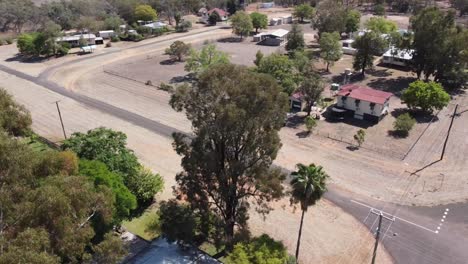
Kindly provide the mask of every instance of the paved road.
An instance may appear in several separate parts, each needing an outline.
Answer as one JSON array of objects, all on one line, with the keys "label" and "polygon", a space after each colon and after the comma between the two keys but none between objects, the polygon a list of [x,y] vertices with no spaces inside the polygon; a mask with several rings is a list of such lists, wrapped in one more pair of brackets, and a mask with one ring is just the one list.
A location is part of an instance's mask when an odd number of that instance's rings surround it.
[{"label": "paved road", "polygon": [[[336,204],[365,224],[365,226],[374,232],[376,225],[376,215],[370,213],[371,208],[381,209],[390,214],[395,214],[398,218],[393,222],[385,220],[383,226],[382,240],[385,246],[397,263],[407,264],[418,263],[468,263],[468,204],[454,204],[436,207],[409,207],[375,201],[366,197],[359,197],[355,194],[341,192],[339,188],[332,186],[325,198]],[[170,138],[172,133],[181,131],[131,112],[89,97],[74,92],[46,79],[48,72],[37,77],[31,76],[4,66],[0,64],[0,70],[18,77],[35,83],[57,93],[70,98],[85,105],[149,130],[153,132]],[[343,263],[352,263],[352,256],[343,259]],[[369,245],[370,253],[374,245]],[[143,45],[152,45],[155,43],[148,43]]]}]

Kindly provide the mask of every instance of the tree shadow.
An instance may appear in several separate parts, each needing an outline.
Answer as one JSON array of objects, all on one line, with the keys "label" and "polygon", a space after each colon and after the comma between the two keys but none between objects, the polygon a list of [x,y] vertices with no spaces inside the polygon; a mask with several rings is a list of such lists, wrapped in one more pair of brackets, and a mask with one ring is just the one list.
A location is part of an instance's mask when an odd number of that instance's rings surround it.
[{"label": "tree shadow", "polygon": [[407,132],[395,130],[388,130],[387,132],[388,136],[390,136],[396,139],[400,139],[407,138],[409,135],[409,133]]},{"label": "tree shadow", "polygon": [[390,73],[388,69],[378,69],[380,70],[372,69],[374,70],[369,70],[368,69],[367,74],[375,77],[387,77],[392,75],[391,72]]},{"label": "tree shadow", "polygon": [[352,145],[350,145],[345,148],[347,149],[354,152],[355,151],[359,149],[359,147]]},{"label": "tree shadow", "polygon": [[288,118],[287,117],[286,123],[286,127],[292,128],[296,128],[301,124],[303,123],[305,117],[294,115]]},{"label": "tree shadow", "polygon": [[392,69],[404,72],[409,72],[412,70],[408,67],[396,65],[385,63],[381,61],[375,66],[377,66],[382,67],[390,69]]},{"label": "tree shadow", "polygon": [[333,106],[327,108],[327,110],[321,115],[325,118],[324,120],[328,123],[342,123],[356,127],[363,128],[361,129],[366,129],[372,126],[376,125],[376,123],[370,122],[370,121],[357,119],[353,117],[352,112],[348,112],[343,116],[337,117],[332,111]]},{"label": "tree shadow", "polygon": [[226,38],[221,38],[217,40],[217,42],[224,43],[238,43],[242,42],[247,38],[242,38],[242,39],[239,37],[224,37]]},{"label": "tree shadow", "polygon": [[401,115],[407,113],[408,113],[415,119],[417,123],[424,123],[435,122],[439,121],[439,120],[438,116],[431,114],[429,114],[421,110],[411,110],[407,108],[395,108],[389,113],[395,118],[396,118]]},{"label": "tree shadow", "polygon": [[305,138],[311,135],[312,134],[308,131],[302,131],[297,133],[296,132],[296,136],[298,136],[300,138]]},{"label": "tree shadow", "polygon": [[176,76],[170,79],[169,82],[171,84],[189,83],[193,83],[195,80],[195,76],[192,74],[188,74],[186,75],[180,76]]},{"label": "tree shadow", "polygon": [[169,58],[169,59],[164,60],[160,62],[160,65],[174,65],[181,61],[177,61],[179,60]]},{"label": "tree shadow", "polygon": [[14,62],[31,63],[41,63],[50,59],[50,57],[34,57],[24,56],[18,53],[19,54],[15,54],[13,57],[5,59],[6,62]]},{"label": "tree shadow", "polygon": [[410,83],[416,80],[416,78],[412,77],[402,77],[392,78],[392,79],[380,77],[376,79],[369,82],[368,86],[375,89],[393,93],[396,97],[401,97],[401,91],[408,87]]}]

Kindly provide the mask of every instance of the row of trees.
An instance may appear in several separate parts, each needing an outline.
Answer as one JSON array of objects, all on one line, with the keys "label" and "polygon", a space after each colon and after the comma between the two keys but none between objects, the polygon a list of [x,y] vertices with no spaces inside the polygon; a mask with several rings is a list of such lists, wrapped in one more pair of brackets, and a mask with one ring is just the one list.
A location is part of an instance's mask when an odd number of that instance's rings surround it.
[{"label": "row of trees", "polygon": [[0,88],[0,192],[0,263],[91,263],[119,263],[120,259],[127,254],[119,236],[114,235],[112,230],[124,220],[130,218],[152,203],[154,195],[163,188],[162,178],[141,166],[133,152],[126,148],[126,136],[122,133],[103,128],[92,130],[85,134],[77,133],[63,143],[61,151],[51,149],[40,152],[29,147],[21,137],[31,135],[31,117],[25,108],[15,103],[9,94]]}]

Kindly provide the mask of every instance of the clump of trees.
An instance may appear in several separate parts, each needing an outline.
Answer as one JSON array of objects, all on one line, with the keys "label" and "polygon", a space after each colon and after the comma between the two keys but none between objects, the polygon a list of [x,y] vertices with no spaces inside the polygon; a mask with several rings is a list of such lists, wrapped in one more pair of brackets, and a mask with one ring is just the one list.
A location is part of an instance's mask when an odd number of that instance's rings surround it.
[{"label": "clump of trees", "polygon": [[286,50],[289,52],[293,52],[297,50],[303,50],[305,46],[304,35],[301,27],[298,23],[294,23],[292,26],[291,30],[287,36]]},{"label": "clump of trees", "polygon": [[274,54],[269,55],[262,58],[258,67],[257,68],[257,72],[268,74],[274,77],[279,85],[282,87],[284,92],[290,95],[296,89],[299,82],[298,73],[295,67],[294,62],[284,55],[274,53]]},{"label": "clump of trees", "polygon": [[253,29],[253,25],[251,17],[245,12],[243,11],[239,11],[234,14],[230,19],[233,31],[234,34],[239,35],[241,40],[242,40],[244,36],[248,36]]},{"label": "clump of trees", "polygon": [[436,110],[440,110],[444,107],[448,105],[450,98],[449,94],[444,90],[441,84],[432,81],[428,82],[417,80],[409,85],[409,87],[403,91],[401,98],[402,101],[405,102],[410,109],[414,109],[418,108],[427,113],[432,113]]},{"label": "clump of trees", "polygon": [[153,21],[157,19],[157,14],[156,10],[151,7],[150,5],[146,5],[142,4],[143,5],[138,5],[135,9],[135,18],[136,20],[149,21]]},{"label": "clump of trees", "polygon": [[326,70],[328,73],[329,69],[329,66],[332,65],[342,57],[342,47],[339,34],[336,32],[331,33],[325,32],[324,32],[321,37],[319,41],[320,49],[320,56],[322,59],[326,64]]},{"label": "clump of trees", "polygon": [[170,47],[165,50],[165,53],[171,57],[172,58],[177,60],[178,61],[182,61],[183,57],[189,54],[190,53],[191,45],[189,44],[187,44],[181,41],[174,41],[170,46]]},{"label": "clump of trees", "polygon": [[250,263],[254,264],[269,263],[286,263],[291,264],[296,263],[294,258],[288,255],[287,250],[283,243],[279,241],[276,241],[264,233],[263,235],[253,238],[249,241],[237,243],[234,247],[233,251],[226,257],[226,264],[239,264]]},{"label": "clump of trees", "polygon": [[416,123],[416,121],[409,113],[406,113],[399,115],[396,119],[393,124],[394,130],[394,134],[400,137],[407,137],[409,134],[409,132],[413,127]]},{"label": "clump of trees", "polygon": [[388,43],[381,37],[379,33],[372,31],[371,32],[367,32],[362,36],[356,38],[354,44],[353,42],[353,47],[357,50],[353,62],[353,67],[356,71],[360,70],[362,75],[364,76],[365,70],[373,68],[373,64],[375,55],[381,53],[384,48]]},{"label": "clump of trees", "polygon": [[15,102],[10,94],[8,94],[6,90],[0,88],[0,133],[3,131],[10,135],[15,136],[24,136],[29,135],[31,131],[30,127],[32,123],[32,120],[29,112],[24,106],[20,105]]},{"label": "clump of trees", "polygon": [[386,19],[382,17],[371,17],[365,24],[366,28],[373,31],[383,34],[388,34],[397,30],[397,26],[395,22]]},{"label": "clump of trees", "polygon": [[111,172],[119,174],[123,179],[125,186],[136,196],[139,206],[143,207],[151,203],[155,194],[163,189],[163,180],[160,175],[153,173],[142,166],[139,162],[133,151],[126,147],[126,136],[124,133],[101,127],[96,129],[91,130],[86,133],[75,133],[68,139],[63,142],[62,147],[65,150],[71,150],[76,153],[81,159],[96,160],[105,164]]},{"label": "clump of trees", "polygon": [[258,33],[258,29],[266,29],[268,25],[268,19],[267,15],[256,12],[254,12],[250,14],[250,17],[252,21],[253,28],[255,28],[255,32]]},{"label": "clump of trees", "polygon": [[315,10],[311,5],[307,4],[300,4],[302,5],[297,5],[294,9],[293,16],[300,19],[300,22],[303,23],[304,21],[304,19],[312,19],[315,13]]},{"label": "clump of trees", "polygon": [[224,64],[229,63],[229,57],[227,53],[217,50],[215,44],[208,44],[203,47],[200,51],[193,49],[190,50],[190,54],[186,61],[185,70],[189,72],[200,73],[211,67],[212,65],[219,64]]},{"label": "clump of trees", "polygon": [[[215,64],[201,74],[192,88],[180,87],[171,99],[171,106],[178,111],[184,110],[193,127],[193,133],[188,141],[188,135],[174,133],[174,146],[177,153],[182,156],[182,171],[176,175],[177,186],[175,190],[179,198],[186,200],[202,222],[206,224],[218,223],[217,239],[222,241],[228,251],[232,250],[235,243],[236,230],[247,229],[248,209],[253,202],[259,211],[265,213],[269,210],[268,201],[281,197],[283,189],[281,183],[285,177],[279,170],[271,167],[281,145],[278,133],[283,124],[287,106],[287,97],[272,77],[254,72],[245,67],[228,64]],[[263,111],[257,110],[260,105]]]}]

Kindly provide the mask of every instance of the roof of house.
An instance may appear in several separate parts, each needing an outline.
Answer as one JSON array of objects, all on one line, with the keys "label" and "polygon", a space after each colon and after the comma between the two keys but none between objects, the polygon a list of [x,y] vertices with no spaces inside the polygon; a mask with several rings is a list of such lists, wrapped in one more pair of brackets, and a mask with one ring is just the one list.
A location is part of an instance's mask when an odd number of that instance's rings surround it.
[{"label": "roof of house", "polygon": [[409,50],[403,49],[398,49],[395,47],[391,47],[390,49],[386,51],[383,55],[385,57],[392,57],[406,60],[410,60],[413,58],[413,54],[414,50],[410,49]]},{"label": "roof of house", "polygon": [[76,34],[78,35],[68,36],[59,37],[55,40],[58,41],[77,41],[81,38],[86,39],[94,39],[97,37],[93,34]]},{"label": "roof of house", "polygon": [[340,96],[345,96],[356,99],[373,103],[380,104],[384,104],[386,100],[392,96],[392,93],[377,90],[367,87],[354,84],[349,84],[342,86],[338,94]]},{"label": "roof of house", "polygon": [[211,13],[215,11],[221,16],[227,16],[228,14],[227,12],[221,9],[217,8],[214,8],[212,9],[207,12],[209,16],[210,14],[211,16]]},{"label": "roof of house", "polygon": [[154,29],[161,28],[166,26],[168,25],[159,21],[158,21],[156,22],[155,22],[143,25],[145,27],[153,28]]},{"label": "roof of house", "polygon": [[289,33],[289,31],[284,29],[277,29],[277,30],[270,32],[267,33],[267,35],[270,35],[276,37],[283,37]]}]

